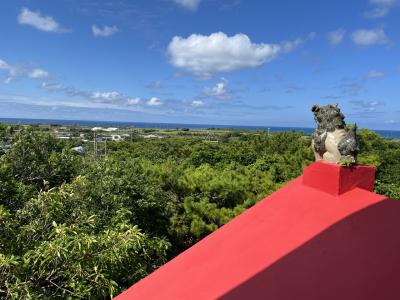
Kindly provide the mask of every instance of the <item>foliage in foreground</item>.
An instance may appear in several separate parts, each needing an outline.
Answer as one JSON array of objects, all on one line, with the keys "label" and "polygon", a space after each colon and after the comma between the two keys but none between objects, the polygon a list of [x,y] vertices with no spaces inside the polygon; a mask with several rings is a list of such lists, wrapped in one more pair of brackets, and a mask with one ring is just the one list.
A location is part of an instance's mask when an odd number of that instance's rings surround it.
[{"label": "foliage in foreground", "polygon": [[[107,299],[117,294],[211,232],[215,230],[252,205],[302,173],[303,168],[313,160],[309,138],[297,133],[229,135],[221,137],[217,143],[210,143],[201,138],[185,136],[155,140],[136,139],[129,142],[113,143],[109,145],[109,155],[95,160],[90,156],[82,157],[71,151],[72,144],[58,140],[45,133],[24,129],[18,135],[5,126],[0,128],[0,141],[13,141],[13,148],[0,154],[0,299]],[[400,198],[400,144],[381,138],[367,129],[360,132],[362,152],[359,162],[378,166],[376,191],[394,198]]]}]

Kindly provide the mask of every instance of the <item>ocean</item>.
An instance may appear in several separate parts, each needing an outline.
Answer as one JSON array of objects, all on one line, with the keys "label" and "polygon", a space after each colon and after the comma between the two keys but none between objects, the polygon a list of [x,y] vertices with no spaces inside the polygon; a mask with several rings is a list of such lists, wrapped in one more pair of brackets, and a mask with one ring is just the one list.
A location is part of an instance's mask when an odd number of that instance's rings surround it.
[{"label": "ocean", "polygon": [[[265,126],[254,126],[232,125],[199,124],[166,123],[157,123],[135,122],[104,121],[73,120],[64,120],[42,119],[31,119],[9,118],[0,118],[0,123],[11,124],[24,124],[28,125],[39,124],[49,124],[68,125],[91,126],[114,127],[146,128],[167,129],[185,128],[194,129],[222,128],[227,129],[257,130],[262,130],[260,131],[268,130],[272,133],[275,132],[290,131],[303,132],[306,134],[311,134],[314,130],[314,128],[300,127],[287,127]],[[400,131],[396,130],[375,130],[371,129],[384,138],[391,138],[400,139]]]}]

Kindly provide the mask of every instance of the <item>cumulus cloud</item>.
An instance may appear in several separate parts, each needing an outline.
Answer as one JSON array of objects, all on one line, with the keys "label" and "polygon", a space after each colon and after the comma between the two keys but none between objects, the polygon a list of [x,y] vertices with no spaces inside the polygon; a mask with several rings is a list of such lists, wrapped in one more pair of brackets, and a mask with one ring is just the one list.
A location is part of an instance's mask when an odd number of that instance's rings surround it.
[{"label": "cumulus cloud", "polygon": [[[281,52],[283,52],[287,53],[292,51],[299,47],[299,46],[303,44],[303,39],[299,38],[296,39],[292,41],[283,41],[281,44]],[[311,39],[314,39],[313,35],[311,33]]]},{"label": "cumulus cloud", "polygon": [[383,29],[379,28],[377,29],[373,29],[369,30],[365,29],[361,29],[357,30],[352,33],[352,41],[357,45],[364,46],[368,46],[382,44],[387,44],[389,40],[388,39]]},{"label": "cumulus cloud", "polygon": [[369,3],[371,7],[373,8],[365,13],[365,17],[370,18],[379,18],[383,17],[388,14],[393,7],[398,3],[398,0],[370,0]]},{"label": "cumulus cloud", "polygon": [[140,98],[136,97],[137,98],[131,98],[127,99],[127,104],[131,106],[133,105],[134,106],[138,105],[142,103],[142,100]]},{"label": "cumulus cloud", "polygon": [[25,72],[25,71],[20,65],[14,64],[9,64],[2,60],[0,60],[0,70],[4,71],[5,73],[5,77],[3,81],[4,83],[8,84],[12,82],[15,78],[26,75]]},{"label": "cumulus cloud", "polygon": [[116,91],[101,92],[97,91],[87,91],[83,90],[73,87],[69,87],[57,82],[43,82],[40,87],[45,90],[50,92],[64,94],[73,97],[78,97],[82,99],[88,100],[99,105],[103,105],[116,108],[123,108],[145,106],[154,107],[159,106],[163,104],[161,100],[155,97],[153,97],[147,100],[144,100],[139,97],[132,97],[120,92]]},{"label": "cumulus cloud", "polygon": [[47,32],[65,32],[66,30],[61,28],[59,24],[50,16],[44,16],[38,11],[32,11],[27,8],[22,8],[22,9],[17,19],[19,24],[28,25],[33,27],[39,30]]},{"label": "cumulus cloud", "polygon": [[158,106],[162,105],[162,103],[159,98],[155,97],[150,98],[146,103],[149,106]]},{"label": "cumulus cloud", "polygon": [[4,74],[5,72],[5,77],[2,81],[7,84],[12,82],[15,79],[20,77],[23,78],[41,79],[49,77],[49,73],[46,71],[42,69],[31,69],[26,66],[22,64],[10,64],[0,59],[0,69]]},{"label": "cumulus cloud", "polygon": [[117,26],[108,26],[106,25],[101,28],[95,25],[92,25],[92,32],[95,37],[108,37],[118,32],[118,30]]},{"label": "cumulus cloud", "polygon": [[19,71],[17,66],[8,64],[3,60],[0,59],[0,70],[4,72],[5,72],[6,75],[3,81],[3,82],[8,84],[9,83],[18,75]]},{"label": "cumulus cloud", "polygon": [[91,96],[92,99],[100,101],[109,102],[111,102],[119,99],[123,96],[118,92],[114,91],[110,92],[93,92]]},{"label": "cumulus cloud", "polygon": [[206,87],[203,92],[205,96],[215,98],[221,100],[230,100],[233,96],[231,91],[229,88],[229,82],[225,78],[221,78],[216,84],[216,85],[210,88],[211,87]]},{"label": "cumulus cloud", "polygon": [[201,1],[202,0],[174,0],[175,3],[181,6],[186,9],[193,11],[197,10],[198,7]]},{"label": "cumulus cloud", "polygon": [[280,44],[253,43],[247,35],[243,34],[237,34],[233,36],[228,36],[222,32],[218,32],[207,36],[205,35],[193,34],[186,38],[175,36],[168,46],[167,51],[170,59],[170,63],[177,68],[201,77],[210,77],[214,73],[229,72],[245,68],[252,68],[257,67],[269,62],[278,56],[279,54],[292,51],[302,43],[302,39],[297,39],[293,41],[287,41]]},{"label": "cumulus cloud", "polygon": [[384,72],[374,70],[370,70],[366,75],[367,78],[378,78],[383,77],[385,76]]},{"label": "cumulus cloud", "polygon": [[197,108],[197,107],[201,107],[204,106],[204,102],[200,100],[194,100],[191,102],[191,106]]},{"label": "cumulus cloud", "polygon": [[330,45],[335,46],[340,44],[343,40],[345,34],[345,30],[342,29],[338,29],[332,32],[328,33],[328,40],[330,44]]},{"label": "cumulus cloud", "polygon": [[8,64],[4,61],[0,59],[0,68],[1,70],[6,69],[8,68]]},{"label": "cumulus cloud", "polygon": [[28,76],[31,78],[38,79],[48,78],[49,77],[49,73],[46,71],[42,69],[35,69],[30,72],[29,72]]}]

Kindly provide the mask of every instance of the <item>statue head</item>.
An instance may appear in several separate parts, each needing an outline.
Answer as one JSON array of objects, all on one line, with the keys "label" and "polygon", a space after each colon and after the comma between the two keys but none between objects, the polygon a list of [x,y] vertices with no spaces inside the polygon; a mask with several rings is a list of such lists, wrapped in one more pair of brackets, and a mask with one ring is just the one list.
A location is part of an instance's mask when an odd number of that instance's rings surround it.
[{"label": "statue head", "polygon": [[344,116],[341,112],[337,104],[330,104],[321,107],[318,105],[313,105],[311,109],[314,114],[314,120],[316,121],[318,130],[322,130],[333,131],[336,129],[343,129],[346,125],[344,121]]}]

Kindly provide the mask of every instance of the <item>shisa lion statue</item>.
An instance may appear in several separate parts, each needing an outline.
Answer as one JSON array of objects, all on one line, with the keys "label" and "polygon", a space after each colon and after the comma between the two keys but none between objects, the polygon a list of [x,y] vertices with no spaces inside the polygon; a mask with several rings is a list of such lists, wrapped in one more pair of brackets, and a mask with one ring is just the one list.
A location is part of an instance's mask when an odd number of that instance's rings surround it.
[{"label": "shisa lion statue", "polygon": [[322,106],[314,105],[312,108],[317,127],[312,136],[312,147],[316,160],[323,160],[329,163],[336,163],[344,165],[352,165],[356,163],[357,155],[359,151],[359,144],[356,133],[357,129],[357,125],[355,123],[351,128],[347,127],[344,121],[344,116],[341,112],[337,104]]}]

